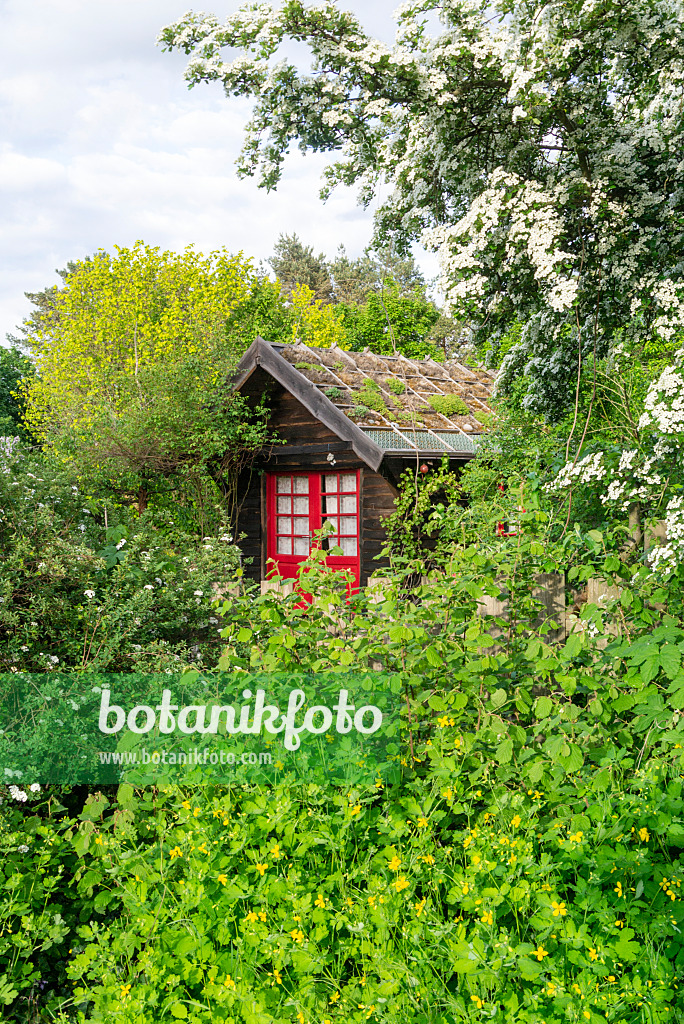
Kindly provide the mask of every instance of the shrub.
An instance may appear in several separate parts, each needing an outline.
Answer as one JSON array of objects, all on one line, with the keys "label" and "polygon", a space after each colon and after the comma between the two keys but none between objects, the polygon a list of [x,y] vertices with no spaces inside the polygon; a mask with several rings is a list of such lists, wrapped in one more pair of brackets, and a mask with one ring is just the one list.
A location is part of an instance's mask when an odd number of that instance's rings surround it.
[{"label": "shrub", "polygon": [[470,415],[470,410],[466,403],[459,396],[451,394],[445,395],[430,395],[428,401],[434,410],[446,416],[461,415]]},{"label": "shrub", "polygon": [[375,382],[370,381],[361,388],[355,392],[354,396],[359,404],[384,415],[388,413],[386,404],[378,386]]},{"label": "shrub", "polygon": [[386,386],[394,395],[401,395],[405,393],[406,389],[406,385],[404,381],[395,377],[391,377],[386,380]]}]

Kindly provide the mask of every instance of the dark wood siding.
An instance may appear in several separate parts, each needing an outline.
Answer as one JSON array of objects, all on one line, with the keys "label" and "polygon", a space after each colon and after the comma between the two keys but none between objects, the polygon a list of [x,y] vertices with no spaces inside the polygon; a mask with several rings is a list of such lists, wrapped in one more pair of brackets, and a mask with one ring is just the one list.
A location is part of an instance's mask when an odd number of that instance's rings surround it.
[{"label": "dark wood siding", "polygon": [[376,569],[386,567],[389,563],[387,558],[376,559],[385,545],[386,535],[383,525],[383,519],[394,511],[394,502],[398,492],[394,486],[382,475],[365,468],[362,472],[361,497],[361,585],[365,586],[369,577]]},{"label": "dark wood siding", "polygon": [[262,578],[262,473],[253,467],[240,474],[237,485],[238,513],[237,519],[238,541],[243,557],[243,567],[246,578],[258,581]]}]

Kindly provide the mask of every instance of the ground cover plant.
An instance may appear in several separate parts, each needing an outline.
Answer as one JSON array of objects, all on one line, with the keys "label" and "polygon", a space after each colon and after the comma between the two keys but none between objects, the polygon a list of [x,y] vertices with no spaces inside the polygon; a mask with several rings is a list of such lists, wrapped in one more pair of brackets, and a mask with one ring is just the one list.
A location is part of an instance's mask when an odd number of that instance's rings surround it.
[{"label": "ground cover plant", "polygon": [[[342,789],[327,785],[190,787],[61,791],[14,779],[2,806],[4,1002],[6,1019],[229,1022],[391,1021],[395,1022],[512,1021],[667,1021],[681,1018],[683,796],[684,619],[677,572],[663,582],[646,563],[621,557],[609,535],[574,533],[560,545],[549,541],[547,513],[524,512],[515,537],[498,537],[493,520],[487,542],[474,544],[466,510],[460,524],[461,543],[449,542],[450,561],[414,586],[420,555],[408,554],[381,586],[345,602],[345,585],[314,555],[308,568],[307,588],[317,599],[303,609],[294,595],[256,594],[247,583],[215,609],[222,619],[223,667],[267,669],[376,667],[401,675],[405,708],[402,783]],[[558,643],[532,592],[535,576],[562,567],[576,586],[598,576],[620,590],[619,598],[584,607],[577,632]],[[505,578],[510,602],[505,616],[494,620],[479,615],[478,604],[487,593],[499,594]],[[444,538],[459,533],[448,519]]]}]

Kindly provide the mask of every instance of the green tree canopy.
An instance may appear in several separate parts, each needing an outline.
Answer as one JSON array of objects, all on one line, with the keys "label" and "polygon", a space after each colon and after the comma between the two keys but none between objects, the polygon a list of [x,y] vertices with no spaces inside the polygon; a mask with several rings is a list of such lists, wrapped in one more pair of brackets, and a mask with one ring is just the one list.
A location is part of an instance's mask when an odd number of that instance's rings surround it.
[{"label": "green tree canopy", "polygon": [[230,493],[235,469],[266,439],[263,421],[251,422],[238,396],[230,394],[225,380],[236,359],[265,323],[277,333],[288,320],[277,285],[256,276],[250,261],[222,250],[204,256],[190,248],[183,253],[163,252],[139,242],[131,249],[117,248],[114,255],[101,251],[91,258],[70,265],[63,287],[50,292],[24,327],[26,340],[34,356],[38,373],[24,382],[27,424],[42,444],[86,473],[122,474],[121,487],[137,489],[138,508],[142,511],[160,480],[189,485],[201,502],[211,480],[223,498]]},{"label": "green tree canopy", "polygon": [[286,295],[290,297],[297,286],[305,286],[313,292],[315,299],[325,302],[332,302],[332,284],[325,256],[323,254],[315,255],[312,247],[303,244],[296,233],[289,235],[282,233],[275,243],[273,255],[269,262]]},{"label": "green tree canopy", "polygon": [[20,382],[33,373],[32,363],[16,344],[10,347],[0,346],[0,435],[22,436],[24,432],[22,417],[24,409],[24,404],[20,390]]},{"label": "green tree canopy", "polygon": [[349,349],[358,351],[367,347],[373,351],[382,354],[402,353],[410,358],[422,358],[429,355],[438,356],[440,351],[428,337],[441,315],[434,304],[421,295],[403,296],[394,282],[390,287],[381,292],[370,292],[364,303],[340,303],[337,308],[345,329]]}]

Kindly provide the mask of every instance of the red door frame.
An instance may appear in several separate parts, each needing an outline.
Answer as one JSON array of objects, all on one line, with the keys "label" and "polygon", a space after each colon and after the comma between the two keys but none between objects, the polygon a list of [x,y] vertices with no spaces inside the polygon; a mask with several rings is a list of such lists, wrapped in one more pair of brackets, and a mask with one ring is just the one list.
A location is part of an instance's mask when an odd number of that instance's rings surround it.
[{"label": "red door frame", "polygon": [[[296,578],[299,567],[309,555],[277,554],[277,480],[280,476],[293,478],[289,494],[294,498],[294,477],[306,478],[308,482],[309,513],[308,517],[309,543],[315,531],[320,530],[328,515],[322,512],[322,499],[326,493],[337,494],[339,503],[340,496],[356,496],[356,555],[327,555],[325,564],[333,569],[348,570],[354,578],[353,591],[360,587],[360,497],[360,470],[337,470],[332,469],[312,472],[302,471],[267,473],[266,494],[267,576],[279,576],[286,579]],[[327,492],[322,488],[322,477],[336,475],[339,489],[339,476],[351,474],[355,475],[355,491]],[[338,506],[337,517],[342,515]],[[294,546],[294,535],[290,535]],[[290,517],[294,511],[291,506]],[[332,536],[329,543],[334,543]]]}]

